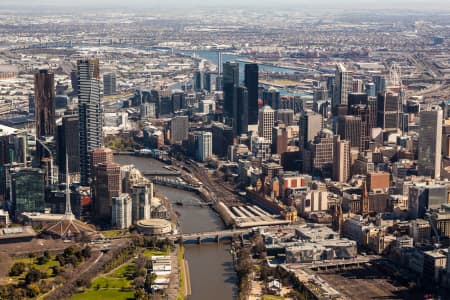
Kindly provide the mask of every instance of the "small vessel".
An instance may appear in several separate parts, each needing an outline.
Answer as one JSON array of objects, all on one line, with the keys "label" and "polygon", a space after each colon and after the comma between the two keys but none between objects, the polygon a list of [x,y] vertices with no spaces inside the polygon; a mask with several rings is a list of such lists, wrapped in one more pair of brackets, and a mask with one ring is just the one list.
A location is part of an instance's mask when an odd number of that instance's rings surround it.
[{"label": "small vessel", "polygon": [[183,206],[183,202],[179,201],[178,200],[175,204],[179,206]]}]

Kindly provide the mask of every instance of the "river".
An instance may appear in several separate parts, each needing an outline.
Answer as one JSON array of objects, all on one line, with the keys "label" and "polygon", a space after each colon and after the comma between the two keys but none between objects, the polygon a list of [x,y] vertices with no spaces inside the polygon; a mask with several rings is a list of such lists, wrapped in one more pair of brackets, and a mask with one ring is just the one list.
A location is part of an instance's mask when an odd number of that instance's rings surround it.
[{"label": "river", "polygon": [[[187,298],[191,300],[228,300],[236,298],[237,292],[237,278],[233,268],[232,258],[229,252],[230,248],[230,244],[213,244],[191,245],[185,245],[185,253],[189,266],[192,295]],[[174,206],[175,211],[179,213],[180,230],[185,233],[207,231],[211,231],[224,228],[224,225],[220,218],[213,210],[208,207],[188,206],[189,205],[179,206],[173,204],[178,201],[186,203],[193,203],[201,201],[199,197],[194,193],[178,190],[173,188],[155,185],[155,190],[165,195]],[[163,168],[164,164],[156,160],[149,158],[130,156],[115,156],[115,161],[120,164],[133,164],[142,171],[166,170]]]}]

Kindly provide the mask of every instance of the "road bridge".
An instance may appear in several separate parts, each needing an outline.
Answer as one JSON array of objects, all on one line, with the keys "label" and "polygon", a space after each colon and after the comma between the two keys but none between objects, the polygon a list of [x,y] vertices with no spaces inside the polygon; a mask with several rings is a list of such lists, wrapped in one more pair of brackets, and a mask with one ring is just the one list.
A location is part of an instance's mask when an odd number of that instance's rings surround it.
[{"label": "road bridge", "polygon": [[170,238],[177,240],[181,239],[185,243],[198,243],[198,244],[210,242],[214,242],[218,243],[222,240],[229,240],[236,235],[241,236],[245,236],[251,233],[253,229],[237,229],[217,231],[210,232],[188,233],[183,233],[170,236]]}]

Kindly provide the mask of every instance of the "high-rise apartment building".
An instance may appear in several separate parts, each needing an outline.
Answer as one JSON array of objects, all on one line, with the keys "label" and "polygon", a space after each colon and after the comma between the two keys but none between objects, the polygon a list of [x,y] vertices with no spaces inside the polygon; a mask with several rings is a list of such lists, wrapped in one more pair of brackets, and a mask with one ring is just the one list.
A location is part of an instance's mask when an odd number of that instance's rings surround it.
[{"label": "high-rise apartment building", "polygon": [[170,137],[169,139],[171,144],[180,143],[186,140],[187,140],[188,136],[189,126],[189,121],[188,116],[177,116],[173,118],[172,118],[170,122]]},{"label": "high-rise apartment building", "polygon": [[251,63],[253,64],[245,64],[245,75],[244,84],[248,91],[248,124],[253,124],[251,125],[257,124],[258,120],[258,110],[259,108],[258,103],[258,99],[259,73],[258,64]]},{"label": "high-rise apartment building", "polygon": [[433,106],[428,110],[420,112],[419,144],[418,171],[419,175],[430,176],[436,179],[440,179],[441,166],[442,132],[443,114],[442,109],[438,106]]},{"label": "high-rise apartment building", "polygon": [[272,141],[272,128],[274,127],[275,117],[275,112],[270,106],[266,105],[259,110],[258,123],[258,134],[259,136],[264,138],[271,143]]},{"label": "high-rise apartment building", "polygon": [[54,136],[56,123],[55,118],[55,95],[54,74],[47,71],[49,70],[41,70],[35,74],[34,88],[35,96],[34,95],[35,103],[36,135],[38,138],[42,136]]},{"label": "high-rise apartment building", "polygon": [[131,187],[132,197],[132,222],[134,223],[138,221],[138,220],[147,219],[151,218],[151,204],[153,196],[153,183],[142,183],[140,184],[136,184]]},{"label": "high-rise apartment building", "polygon": [[100,95],[99,62],[97,59],[90,59],[88,60],[79,60],[77,64],[78,82],[78,97],[79,119],[80,153],[80,174],[81,184],[86,187],[89,183],[92,169],[91,154],[94,149],[101,147],[102,143],[102,136],[103,122]]}]

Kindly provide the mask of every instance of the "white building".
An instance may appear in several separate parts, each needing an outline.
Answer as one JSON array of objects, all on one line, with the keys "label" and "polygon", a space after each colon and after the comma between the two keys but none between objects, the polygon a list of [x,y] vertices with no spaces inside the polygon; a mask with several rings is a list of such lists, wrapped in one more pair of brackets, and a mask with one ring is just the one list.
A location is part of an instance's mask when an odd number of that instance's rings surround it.
[{"label": "white building", "polygon": [[262,107],[259,111],[258,120],[258,134],[259,136],[264,138],[269,141],[270,144],[272,141],[272,128],[274,127],[275,113],[275,111],[269,106],[267,105]]},{"label": "white building", "polygon": [[132,222],[135,223],[139,220],[146,219],[151,219],[151,203],[153,195],[153,183],[146,183],[144,184],[136,184],[131,187],[132,199]]},{"label": "white building", "polygon": [[132,225],[132,202],[130,196],[127,194],[122,194],[118,197],[112,197],[112,226],[119,229],[125,229]]},{"label": "white building", "polygon": [[204,161],[208,159],[208,158],[212,156],[212,133],[210,132],[202,132],[198,134],[197,160],[198,159],[200,161]]},{"label": "white building", "polygon": [[253,156],[254,156],[262,161],[268,160],[270,158],[271,154],[271,142],[263,137],[259,137],[252,140],[252,152]]}]

